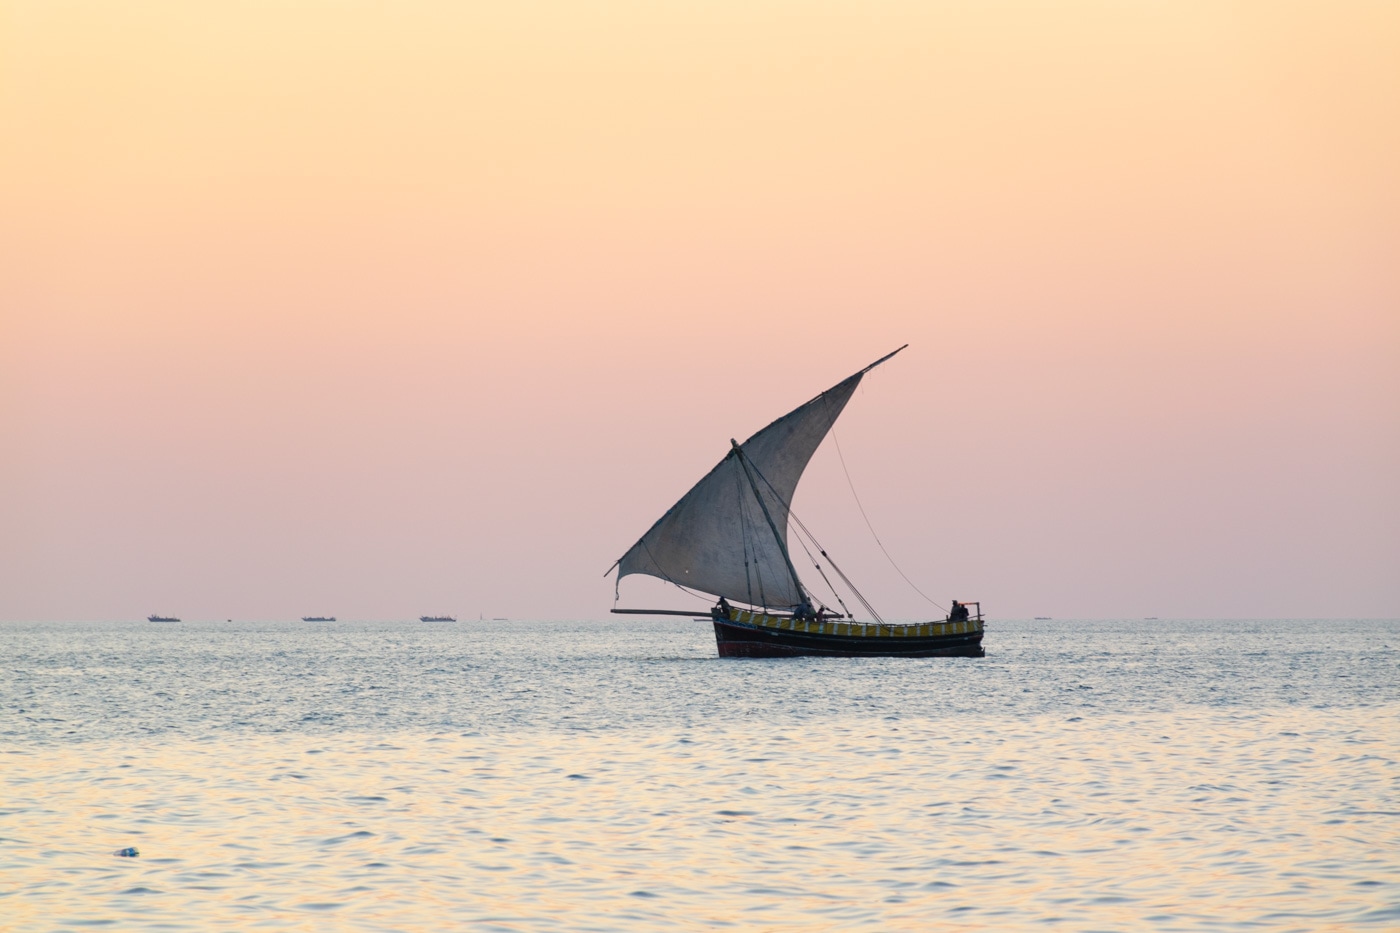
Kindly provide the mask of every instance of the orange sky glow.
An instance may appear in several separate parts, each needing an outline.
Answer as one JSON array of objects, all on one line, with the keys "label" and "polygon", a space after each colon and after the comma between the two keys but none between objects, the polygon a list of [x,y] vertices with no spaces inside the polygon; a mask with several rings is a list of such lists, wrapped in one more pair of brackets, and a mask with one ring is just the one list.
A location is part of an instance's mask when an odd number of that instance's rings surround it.
[{"label": "orange sky glow", "polygon": [[[464,3],[303,0],[216,4],[0,0],[0,619],[135,618],[157,610],[195,618],[402,617],[447,610],[463,616],[603,617],[613,600],[602,571],[739,438],[902,343],[911,348],[866,380],[836,430],[870,521],[904,571],[932,596],[982,600],[993,616],[1400,616],[1400,5],[1377,2],[581,2]],[[830,442],[817,455],[794,505],[887,617],[931,612],[878,554]],[[629,577],[624,601],[693,604]]]}]

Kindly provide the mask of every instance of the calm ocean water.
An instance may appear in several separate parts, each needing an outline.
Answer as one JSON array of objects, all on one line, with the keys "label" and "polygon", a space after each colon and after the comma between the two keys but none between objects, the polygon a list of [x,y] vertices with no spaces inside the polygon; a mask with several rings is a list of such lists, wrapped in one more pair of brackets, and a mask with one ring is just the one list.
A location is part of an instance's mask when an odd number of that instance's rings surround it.
[{"label": "calm ocean water", "polygon": [[234,623],[0,623],[0,929],[530,930],[779,929],[1347,930],[1400,928],[1400,621],[1174,621],[990,622],[985,659],[717,660],[709,624],[688,622]]}]

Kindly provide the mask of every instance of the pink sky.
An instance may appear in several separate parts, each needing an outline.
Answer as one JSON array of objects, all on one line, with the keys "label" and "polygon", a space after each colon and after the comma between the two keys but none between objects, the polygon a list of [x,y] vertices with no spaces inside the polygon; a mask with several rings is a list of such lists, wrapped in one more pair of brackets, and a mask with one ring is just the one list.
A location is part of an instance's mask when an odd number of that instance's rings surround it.
[{"label": "pink sky", "polygon": [[[664,3],[78,2],[0,0],[0,619],[221,618],[460,616],[604,617],[613,599],[602,571],[739,438],[898,345],[912,344],[858,391],[836,431],[868,514],[903,570],[934,597],[980,599],[993,616],[1400,616],[1400,7],[1383,3]],[[795,508],[887,617],[915,617],[930,609],[885,564],[858,515],[829,441],[800,487]],[[623,603],[692,605],[628,577]]]}]

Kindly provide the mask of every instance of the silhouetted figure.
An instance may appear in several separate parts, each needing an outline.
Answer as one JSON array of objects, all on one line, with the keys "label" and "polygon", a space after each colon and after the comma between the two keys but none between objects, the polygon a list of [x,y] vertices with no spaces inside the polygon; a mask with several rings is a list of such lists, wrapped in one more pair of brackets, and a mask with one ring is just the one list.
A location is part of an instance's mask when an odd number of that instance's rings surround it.
[{"label": "silhouetted figure", "polygon": [[949,621],[952,622],[966,621],[969,617],[969,611],[966,605],[962,604],[958,600],[953,600],[951,610],[949,616]]}]

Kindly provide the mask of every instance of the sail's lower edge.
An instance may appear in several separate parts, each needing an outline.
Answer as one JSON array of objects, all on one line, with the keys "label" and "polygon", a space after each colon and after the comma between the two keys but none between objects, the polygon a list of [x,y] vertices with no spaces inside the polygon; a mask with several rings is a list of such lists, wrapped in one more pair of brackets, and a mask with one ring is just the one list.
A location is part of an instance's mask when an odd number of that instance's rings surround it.
[{"label": "sail's lower edge", "polygon": [[977,619],[954,622],[934,622],[897,626],[827,621],[803,621],[754,613],[733,611],[728,619],[716,612],[713,618],[719,657],[781,657],[804,656],[857,657],[863,656],[932,657],[982,657],[983,623]]}]

